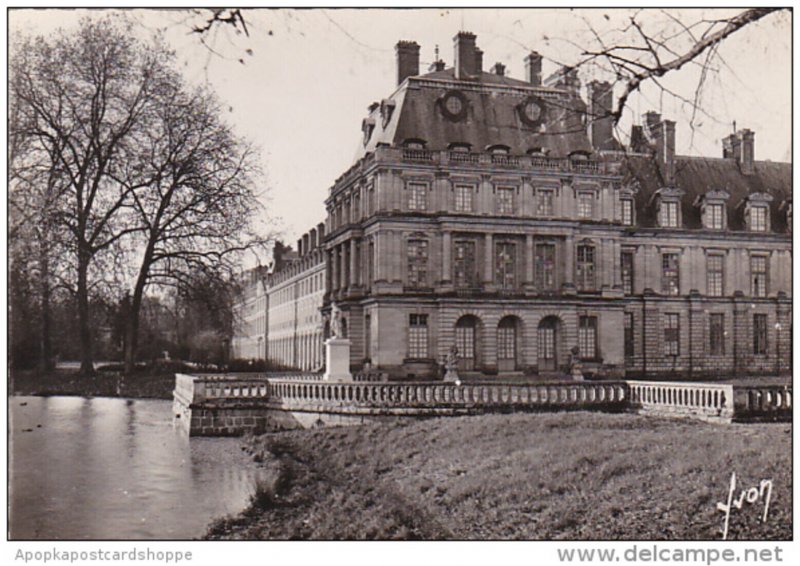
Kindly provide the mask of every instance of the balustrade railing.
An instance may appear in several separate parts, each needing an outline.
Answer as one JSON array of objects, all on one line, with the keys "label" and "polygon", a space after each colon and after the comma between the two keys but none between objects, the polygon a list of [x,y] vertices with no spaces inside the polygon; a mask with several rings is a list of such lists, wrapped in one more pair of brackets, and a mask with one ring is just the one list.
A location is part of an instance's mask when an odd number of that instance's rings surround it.
[{"label": "balustrade railing", "polygon": [[785,418],[792,416],[792,391],[790,386],[737,386],[711,383],[628,381],[519,383],[485,382],[466,382],[461,384],[438,382],[389,382],[358,381],[342,383],[322,381],[319,374],[238,376],[176,374],[175,398],[184,404],[212,404],[263,402],[288,410],[335,411],[358,411],[362,409],[389,409],[409,414],[430,409],[465,409],[498,407],[519,408],[603,408],[611,406],[667,416],[697,417],[714,420],[747,419],[751,417]]},{"label": "balustrade railing", "polygon": [[714,417],[731,418],[734,410],[733,395],[733,385],[720,384],[662,382],[626,381],[629,388],[630,403],[635,407],[675,414],[697,415]]}]

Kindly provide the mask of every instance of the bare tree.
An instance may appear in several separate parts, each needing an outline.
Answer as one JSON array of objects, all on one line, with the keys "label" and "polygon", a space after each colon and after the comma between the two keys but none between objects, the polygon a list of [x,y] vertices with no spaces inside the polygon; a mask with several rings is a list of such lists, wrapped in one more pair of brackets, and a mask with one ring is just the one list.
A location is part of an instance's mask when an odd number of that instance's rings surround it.
[{"label": "bare tree", "polygon": [[141,231],[133,238],[139,258],[125,334],[125,357],[126,373],[132,370],[136,358],[139,316],[145,291],[150,285],[188,287],[195,281],[197,272],[220,278],[236,269],[245,250],[254,250],[267,242],[256,233],[253,221],[262,211],[254,188],[259,172],[254,151],[248,144],[237,138],[228,126],[222,122],[220,106],[209,92],[202,90],[188,91],[176,75],[170,84],[160,89],[157,101],[143,117],[144,128],[122,162],[126,164],[111,176],[132,195],[132,208]]},{"label": "bare tree", "polygon": [[98,21],[82,20],[77,33],[24,39],[16,45],[11,61],[10,104],[18,116],[13,133],[52,157],[62,189],[56,214],[61,224],[69,231],[74,258],[81,350],[81,373],[93,374],[90,316],[90,269],[97,256],[109,250],[124,237],[140,229],[127,214],[131,199],[130,188],[113,182],[108,173],[131,137],[145,109],[151,102],[154,88],[162,78],[164,62],[170,57],[162,47],[147,48],[136,40],[124,24],[111,18]]}]

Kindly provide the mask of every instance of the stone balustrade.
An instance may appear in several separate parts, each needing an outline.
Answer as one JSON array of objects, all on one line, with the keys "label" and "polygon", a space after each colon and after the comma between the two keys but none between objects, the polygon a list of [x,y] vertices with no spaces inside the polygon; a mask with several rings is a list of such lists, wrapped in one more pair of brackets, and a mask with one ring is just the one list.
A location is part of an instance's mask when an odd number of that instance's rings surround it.
[{"label": "stone balustrade", "polygon": [[730,421],[734,416],[733,385],[699,383],[671,382],[627,381],[631,407],[639,412],[654,414],[662,416],[682,416],[710,420]]},{"label": "stone balustrade", "polygon": [[782,419],[791,418],[793,405],[792,390],[791,386],[767,385],[734,386],[734,402],[736,416],[753,419]]},{"label": "stone balustrade", "polygon": [[513,383],[493,382],[468,382],[460,384],[440,382],[328,382],[320,380],[318,374],[301,375],[255,374],[245,376],[176,374],[174,410],[191,434],[214,435],[266,430],[275,419],[286,421],[300,415],[316,415],[311,422],[334,416],[341,422],[361,422],[365,419],[405,416],[438,416],[471,414],[495,411],[593,410],[629,411],[656,416],[690,418],[714,422],[742,421],[756,419],[791,419],[792,397],[791,387],[771,386],[739,386],[705,383],[632,381]]}]

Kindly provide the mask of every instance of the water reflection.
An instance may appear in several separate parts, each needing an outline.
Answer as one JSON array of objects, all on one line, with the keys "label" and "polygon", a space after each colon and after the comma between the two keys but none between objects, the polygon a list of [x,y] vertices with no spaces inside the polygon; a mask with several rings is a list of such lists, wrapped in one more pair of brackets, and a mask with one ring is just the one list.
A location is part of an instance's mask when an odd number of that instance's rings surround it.
[{"label": "water reflection", "polygon": [[172,425],[171,402],[158,400],[92,399],[61,397],[12,397],[9,402],[10,426],[10,535],[12,539],[181,539],[201,536],[212,519],[223,515],[238,512],[245,506],[259,472],[242,452],[238,439],[188,438]]}]

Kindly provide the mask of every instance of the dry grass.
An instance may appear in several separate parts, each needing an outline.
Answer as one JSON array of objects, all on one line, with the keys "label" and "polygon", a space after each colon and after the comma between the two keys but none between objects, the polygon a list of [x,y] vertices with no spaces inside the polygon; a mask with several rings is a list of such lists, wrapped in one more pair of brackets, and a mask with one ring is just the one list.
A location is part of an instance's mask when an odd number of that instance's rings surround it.
[{"label": "dry grass", "polygon": [[279,470],[269,492],[268,505],[251,507],[243,516],[218,522],[209,530],[209,538],[286,539],[647,539],[718,539],[723,517],[715,505],[727,497],[731,471],[736,472],[741,487],[749,487],[768,477],[775,482],[768,522],[758,522],[761,507],[747,506],[732,513],[729,539],[791,539],[791,424],[718,425],[596,413],[565,413],[561,414],[518,414],[402,421],[364,426],[275,433],[255,439],[249,444],[255,458]]}]

